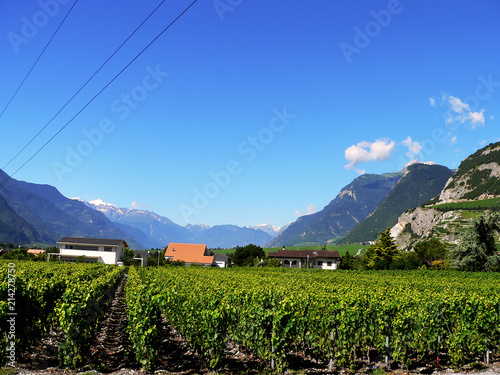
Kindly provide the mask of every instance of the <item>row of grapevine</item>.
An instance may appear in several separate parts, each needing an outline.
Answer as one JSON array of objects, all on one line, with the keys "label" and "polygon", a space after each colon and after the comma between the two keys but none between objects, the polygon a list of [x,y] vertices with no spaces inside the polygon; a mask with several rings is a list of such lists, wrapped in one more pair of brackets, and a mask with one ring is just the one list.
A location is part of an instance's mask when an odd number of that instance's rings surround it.
[{"label": "row of grapevine", "polygon": [[118,284],[126,269],[117,267],[97,278],[78,282],[71,285],[67,288],[61,298],[61,301],[55,309],[55,313],[58,319],[59,326],[65,334],[66,339],[59,349],[59,359],[61,365],[76,368],[82,364],[85,358],[89,358],[89,351],[92,339],[100,321],[105,315],[111,303]]},{"label": "row of grapevine", "polygon": [[[225,344],[230,341],[273,363],[280,372],[287,367],[287,354],[292,351],[306,352],[317,358],[334,361],[340,366],[347,366],[360,357],[369,358],[371,354],[387,355],[397,362],[408,363],[413,356],[445,352],[453,364],[459,364],[488,350],[497,350],[500,343],[500,279],[496,274],[400,272],[324,272],[301,270],[274,270],[172,268],[141,271],[142,294],[135,301],[146,311],[162,312],[167,319],[214,368],[223,360]],[[142,341],[144,352],[157,350],[156,340]],[[146,333],[150,327],[158,336],[157,328],[145,326],[140,329]]]},{"label": "row of grapevine", "polygon": [[151,368],[158,358],[159,336],[159,328],[161,316],[157,302],[159,296],[154,294],[154,287],[155,283],[154,279],[148,277],[145,270],[132,267],[129,271],[126,289],[126,295],[129,338],[135,352],[137,362],[147,369]]},{"label": "row of grapevine", "polygon": [[[116,282],[125,269],[110,268],[100,264],[66,264],[19,261],[12,262],[0,261],[0,335],[1,341],[0,360],[5,363],[5,348],[7,335],[10,327],[9,319],[15,319],[15,346],[18,353],[24,351],[50,329],[51,325],[69,327],[69,322],[75,314],[82,316],[90,311],[84,306],[76,306],[67,314],[69,304],[84,300],[84,304],[89,304],[102,310],[105,305],[100,305],[101,295],[108,286]],[[68,328],[65,332],[68,340],[64,345],[71,347],[72,343],[73,331]],[[69,360],[62,358],[65,364],[69,364]],[[98,315],[90,312],[90,316]],[[77,289],[81,292],[78,297]]]}]

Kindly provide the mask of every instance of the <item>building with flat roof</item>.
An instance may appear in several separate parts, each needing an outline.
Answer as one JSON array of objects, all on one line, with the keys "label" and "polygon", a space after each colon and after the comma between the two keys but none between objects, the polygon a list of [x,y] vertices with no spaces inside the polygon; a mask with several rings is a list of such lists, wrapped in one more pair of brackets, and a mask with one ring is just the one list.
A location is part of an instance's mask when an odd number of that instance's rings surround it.
[{"label": "building with flat roof", "polygon": [[108,264],[117,264],[123,261],[124,257],[124,250],[128,245],[125,240],[121,239],[83,238],[85,237],[62,237],[57,243],[59,246],[59,256],[62,261],[75,261],[83,256],[86,262],[96,262]]}]

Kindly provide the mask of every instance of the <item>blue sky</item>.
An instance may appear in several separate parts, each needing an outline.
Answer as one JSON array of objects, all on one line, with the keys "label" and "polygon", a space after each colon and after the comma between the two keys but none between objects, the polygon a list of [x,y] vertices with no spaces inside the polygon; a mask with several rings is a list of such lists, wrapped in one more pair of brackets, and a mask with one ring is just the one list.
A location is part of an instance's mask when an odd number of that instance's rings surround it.
[{"label": "blue sky", "polygon": [[[499,1],[491,0],[471,2],[410,0],[353,2],[349,1],[296,1],[200,0],[144,53],[25,167],[14,178],[56,186],[64,195],[90,200],[99,198],[119,206],[152,210],[182,225],[189,223],[252,225],[266,223],[281,226],[302,215],[322,209],[346,185],[361,173],[395,172],[413,158],[456,168],[461,160],[486,144],[499,141],[500,97]],[[0,121],[1,144],[0,169],[31,139],[157,5],[160,1],[79,1]],[[25,1],[0,0],[0,80],[0,110],[5,105],[75,1],[57,0]],[[11,174],[50,138],[188,5],[191,1],[167,1],[79,95],[5,171]]]}]

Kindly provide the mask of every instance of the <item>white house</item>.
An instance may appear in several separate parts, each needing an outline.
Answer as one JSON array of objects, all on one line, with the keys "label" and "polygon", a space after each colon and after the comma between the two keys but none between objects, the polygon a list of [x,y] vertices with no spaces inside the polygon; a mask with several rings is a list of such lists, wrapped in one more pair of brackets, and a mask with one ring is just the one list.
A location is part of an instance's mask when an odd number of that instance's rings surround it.
[{"label": "white house", "polygon": [[286,250],[284,249],[277,252],[268,254],[269,258],[276,258],[280,260],[282,267],[295,268],[307,267],[308,268],[331,270],[336,270],[340,262],[340,255],[338,251],[316,250]]},{"label": "white house", "polygon": [[229,266],[229,256],[222,254],[215,254],[214,257],[214,261],[216,266],[221,268],[225,268]]},{"label": "white house", "polygon": [[65,261],[76,261],[78,257],[85,256],[85,261],[90,262],[96,262],[108,264],[116,264],[124,259],[124,249],[128,246],[125,240],[119,239],[81,238],[83,237],[64,237],[57,241],[59,245],[59,257]]}]

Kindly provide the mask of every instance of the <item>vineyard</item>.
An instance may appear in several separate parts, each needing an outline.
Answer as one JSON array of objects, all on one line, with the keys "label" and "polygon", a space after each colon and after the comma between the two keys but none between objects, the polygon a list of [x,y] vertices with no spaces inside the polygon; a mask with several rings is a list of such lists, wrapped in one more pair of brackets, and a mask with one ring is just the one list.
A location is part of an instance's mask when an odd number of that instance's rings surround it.
[{"label": "vineyard", "polygon": [[492,361],[497,358],[500,339],[500,276],[492,273],[424,272],[370,272],[235,268],[229,269],[209,269],[194,267],[129,268],[88,264],[14,263],[0,262],[2,279],[0,307],[3,363],[9,363],[12,327],[9,321],[15,316],[15,353],[20,356],[55,327],[63,333],[58,352],[59,367],[78,368],[87,365],[98,332],[112,304],[119,286],[123,285],[124,307],[126,324],[121,330],[130,347],[133,365],[149,370],[162,368],[162,352],[168,335],[177,335],[208,369],[225,369],[230,348],[259,360],[269,371],[284,372],[297,358],[306,359],[325,370],[354,367],[386,362],[393,366],[411,366],[415,363],[455,366],[470,362]]}]

